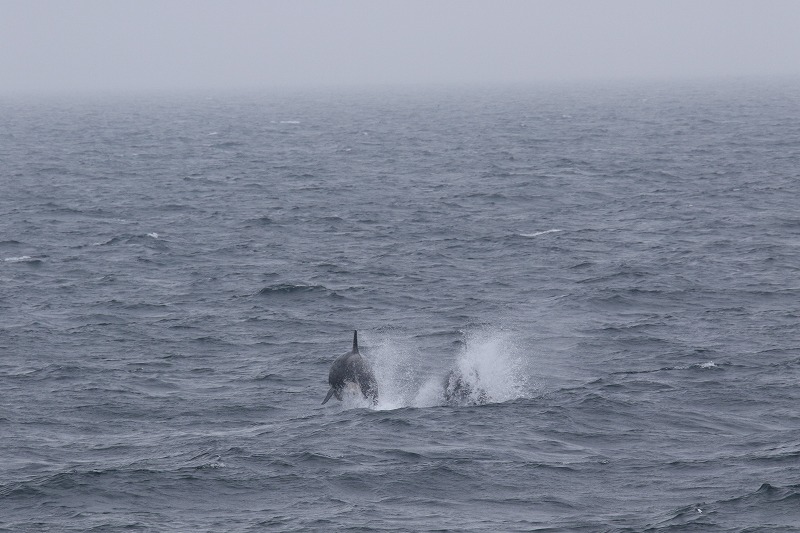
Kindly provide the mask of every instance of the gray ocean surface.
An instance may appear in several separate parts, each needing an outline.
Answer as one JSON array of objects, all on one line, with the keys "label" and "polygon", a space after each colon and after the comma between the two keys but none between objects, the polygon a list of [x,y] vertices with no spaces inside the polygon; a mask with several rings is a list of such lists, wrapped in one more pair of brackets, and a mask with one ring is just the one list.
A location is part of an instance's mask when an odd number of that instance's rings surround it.
[{"label": "gray ocean surface", "polygon": [[[0,99],[0,531],[607,531],[800,531],[800,82],[752,80],[708,83],[312,91],[291,94],[171,95]],[[354,329],[379,381],[378,406],[352,394],[322,405],[332,360],[350,349]],[[488,402],[446,402],[441,380],[453,368],[461,369]]]}]

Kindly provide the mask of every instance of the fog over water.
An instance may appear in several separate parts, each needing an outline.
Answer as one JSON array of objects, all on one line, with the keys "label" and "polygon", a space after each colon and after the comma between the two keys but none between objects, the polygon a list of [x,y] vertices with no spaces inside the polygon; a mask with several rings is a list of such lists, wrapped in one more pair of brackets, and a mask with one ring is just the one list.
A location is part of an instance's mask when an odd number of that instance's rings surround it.
[{"label": "fog over water", "polygon": [[135,91],[203,89],[256,89],[276,87],[351,85],[517,83],[609,79],[786,76],[800,75],[800,3],[789,1],[625,1],[589,2],[521,1],[489,2],[444,0],[440,1],[251,1],[217,2],[180,0],[166,1],[5,1],[0,19],[0,93],[48,93],[68,91]]}]

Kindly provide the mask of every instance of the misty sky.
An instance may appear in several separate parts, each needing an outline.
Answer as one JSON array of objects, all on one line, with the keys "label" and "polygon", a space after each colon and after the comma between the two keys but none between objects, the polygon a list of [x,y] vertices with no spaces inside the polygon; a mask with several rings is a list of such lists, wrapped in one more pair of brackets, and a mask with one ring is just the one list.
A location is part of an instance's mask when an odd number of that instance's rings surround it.
[{"label": "misty sky", "polygon": [[278,86],[307,86],[448,83],[488,83],[655,78],[686,78],[732,76],[800,76],[800,0],[545,0],[328,0],[223,1],[193,0],[0,0],[0,92],[47,92],[97,90],[245,89]]}]

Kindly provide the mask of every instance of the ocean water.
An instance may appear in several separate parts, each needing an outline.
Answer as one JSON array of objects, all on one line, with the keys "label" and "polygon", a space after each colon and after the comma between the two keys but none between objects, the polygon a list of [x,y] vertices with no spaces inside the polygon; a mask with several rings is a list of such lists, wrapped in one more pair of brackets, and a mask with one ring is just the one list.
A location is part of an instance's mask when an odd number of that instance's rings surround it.
[{"label": "ocean water", "polygon": [[[310,91],[292,94],[166,95],[0,99],[0,531],[800,531],[800,84],[757,81],[706,83]],[[332,360],[349,350],[354,329],[379,381],[378,406],[351,394],[322,406]],[[486,401],[446,402],[443,378],[458,368]]]}]

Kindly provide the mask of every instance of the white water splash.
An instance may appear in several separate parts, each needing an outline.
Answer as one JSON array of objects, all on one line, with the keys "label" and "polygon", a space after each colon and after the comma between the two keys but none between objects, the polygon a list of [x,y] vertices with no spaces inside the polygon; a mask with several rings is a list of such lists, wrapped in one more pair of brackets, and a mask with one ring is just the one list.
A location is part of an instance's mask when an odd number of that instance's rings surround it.
[{"label": "white water splash", "polygon": [[493,332],[480,332],[467,335],[466,348],[457,360],[457,368],[473,390],[471,400],[476,401],[478,394],[485,393],[488,403],[504,402],[524,396],[527,380],[520,351],[510,334]]},{"label": "white water splash", "polygon": [[[446,356],[432,358],[430,354],[423,354],[403,340],[384,340],[371,347],[370,359],[378,382],[379,398],[377,409],[388,410],[409,407],[422,408],[448,404],[445,398],[445,381],[449,371],[456,371],[471,390],[466,401],[460,403],[474,404],[481,403],[498,403],[524,397],[528,379],[524,369],[521,353],[512,336],[502,332],[477,332],[466,335],[466,348],[449,364],[444,363]],[[443,363],[434,367],[429,363],[438,361]]]},{"label": "white water splash", "polygon": [[379,397],[377,408],[381,410],[389,410],[412,406],[418,387],[419,378],[417,361],[422,359],[421,355],[406,343],[399,339],[384,339],[371,349],[373,368],[378,383]]}]

